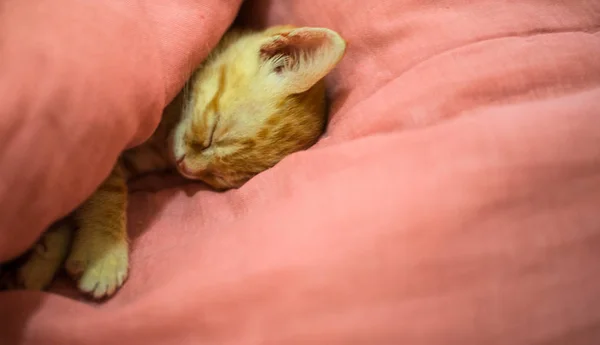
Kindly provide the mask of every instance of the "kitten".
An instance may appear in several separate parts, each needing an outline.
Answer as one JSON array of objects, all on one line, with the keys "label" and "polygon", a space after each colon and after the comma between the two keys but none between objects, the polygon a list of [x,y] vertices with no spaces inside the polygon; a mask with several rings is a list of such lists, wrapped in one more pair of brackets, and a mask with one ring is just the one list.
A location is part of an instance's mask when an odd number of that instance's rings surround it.
[{"label": "kitten", "polygon": [[146,143],[124,152],[111,173],[95,192],[67,218],[55,223],[43,235],[18,270],[18,280],[26,289],[42,289],[48,286],[63,262],[68,273],[78,281],[78,289],[96,298],[111,296],[124,282],[128,273],[128,241],[126,228],[127,180],[141,174],[166,170],[173,168],[186,178],[203,181],[219,191],[238,187],[255,175],[271,167],[287,155],[312,146],[323,132],[326,119],[325,90],[323,77],[333,69],[345,53],[346,43],[336,32],[323,28],[276,26],[260,32],[229,31],[216,48],[194,73],[183,92],[165,109],[162,120],[154,134]]}]

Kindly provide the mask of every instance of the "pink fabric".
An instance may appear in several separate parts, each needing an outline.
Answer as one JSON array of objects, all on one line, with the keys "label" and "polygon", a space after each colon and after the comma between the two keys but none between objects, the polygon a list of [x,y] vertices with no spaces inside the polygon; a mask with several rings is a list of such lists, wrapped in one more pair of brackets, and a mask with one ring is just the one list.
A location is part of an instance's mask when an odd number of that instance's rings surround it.
[{"label": "pink fabric", "polygon": [[[155,192],[137,192],[132,195],[130,225],[133,242],[131,277],[117,296],[100,306],[51,294],[16,292],[0,294],[0,333],[8,344],[428,344],[600,344],[600,268],[600,144],[600,3],[596,1],[392,1],[304,0],[251,2],[245,12],[257,24],[288,23],[331,27],[349,39],[348,54],[329,80],[334,101],[329,133],[314,149],[293,155],[235,191],[216,193],[192,185]],[[142,95],[160,95],[163,78],[182,69],[182,61],[163,50],[151,55],[154,40],[139,26],[108,37],[94,29],[115,22],[160,27],[163,45],[185,49],[203,40],[189,39],[189,21],[182,20],[177,10],[194,9],[206,14],[199,33],[211,42],[231,12],[220,6],[182,0],[166,7],[123,7],[116,20],[108,5],[94,5],[95,23],[71,32],[74,37],[90,30],[97,44],[68,51],[83,54],[93,48],[94,63],[82,64],[80,73],[106,68],[94,88],[114,110],[98,116],[73,112],[81,95],[92,97],[74,81],[97,79],[69,75],[59,90],[38,72],[26,75],[21,90],[45,89],[40,99],[30,91],[12,106],[31,110],[14,133],[24,136],[19,147],[34,161],[3,148],[1,181],[17,175],[8,195],[2,190],[2,224],[6,247],[26,242],[16,211],[37,219],[26,226],[38,225],[86,194],[101,175],[89,166],[108,169],[110,159],[127,143],[148,133],[160,103]],[[77,174],[63,166],[86,171],[71,191],[59,186],[55,174],[36,181],[37,167],[60,171],[73,180]],[[64,128],[74,133],[67,142],[42,141],[41,150],[58,146],[64,150],[38,153],[31,143]],[[61,124],[64,116],[83,122],[75,127],[43,127],[37,122]],[[15,115],[1,117],[0,130],[4,141]],[[127,60],[124,53],[145,48],[148,59]],[[167,66],[164,73],[143,74],[154,66]],[[57,95],[82,92],[55,104]],[[167,96],[181,82],[166,82]],[[119,113],[119,130],[107,117]],[[2,89],[12,79],[0,72]],[[58,54],[76,44],[47,51]],[[54,118],[48,109],[65,109]],[[36,30],[53,33],[41,22]],[[130,91],[122,95],[107,85]],[[104,129],[94,135],[90,125]],[[120,69],[109,69],[116,60]]]},{"label": "pink fabric", "polygon": [[158,122],[163,108],[177,93],[195,65],[204,58],[233,19],[240,1],[232,0],[172,1],[167,5],[161,2],[146,1],[4,0],[0,6],[0,133],[0,227],[0,262],[24,251],[50,222],[67,213],[89,195],[110,170],[118,154],[127,146],[141,142],[150,135]]}]

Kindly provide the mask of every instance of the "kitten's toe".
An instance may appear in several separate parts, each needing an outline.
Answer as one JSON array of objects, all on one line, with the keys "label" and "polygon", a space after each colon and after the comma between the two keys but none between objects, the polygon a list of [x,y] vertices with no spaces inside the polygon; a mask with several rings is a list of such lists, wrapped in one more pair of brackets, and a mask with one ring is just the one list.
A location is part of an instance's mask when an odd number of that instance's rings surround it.
[{"label": "kitten's toe", "polygon": [[83,258],[78,258],[71,255],[65,264],[65,269],[70,276],[74,278],[79,278],[84,271],[86,266],[86,258],[82,257]]},{"label": "kitten's toe", "polygon": [[67,261],[66,266],[69,273],[76,278],[78,278],[78,289],[88,294],[97,299],[113,295],[116,291],[124,282],[127,276],[128,270],[128,246],[126,241],[108,243],[103,247],[100,243],[96,250],[77,253],[73,253]]}]

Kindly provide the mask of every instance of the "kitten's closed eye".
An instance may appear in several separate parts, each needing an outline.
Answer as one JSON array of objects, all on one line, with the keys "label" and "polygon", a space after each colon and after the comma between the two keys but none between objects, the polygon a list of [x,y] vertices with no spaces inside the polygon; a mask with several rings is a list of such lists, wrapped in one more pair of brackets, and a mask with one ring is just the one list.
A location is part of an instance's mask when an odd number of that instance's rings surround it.
[{"label": "kitten's closed eye", "polygon": [[210,148],[210,147],[212,143],[208,143],[208,144],[204,142],[192,141],[189,145],[191,149],[197,152],[200,152]]},{"label": "kitten's closed eye", "polygon": [[188,133],[185,140],[188,142],[189,147],[193,150],[197,152],[202,152],[213,146],[215,139],[214,135],[218,124],[217,120],[213,125],[208,134],[204,136],[204,139],[198,137],[193,134]]}]

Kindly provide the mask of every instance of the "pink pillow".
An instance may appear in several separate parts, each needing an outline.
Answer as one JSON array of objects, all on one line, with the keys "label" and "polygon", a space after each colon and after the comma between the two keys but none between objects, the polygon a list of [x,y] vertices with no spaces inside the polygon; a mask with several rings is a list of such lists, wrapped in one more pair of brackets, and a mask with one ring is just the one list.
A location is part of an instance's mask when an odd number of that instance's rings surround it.
[{"label": "pink pillow", "polygon": [[10,1],[4,1],[0,15],[0,92],[3,100],[0,104],[0,179],[0,261],[13,257],[27,248],[48,224],[71,210],[91,193],[110,170],[118,154],[127,146],[141,142],[151,134],[159,120],[162,109],[179,90],[195,65],[204,58],[233,19],[240,1],[222,1],[212,0],[171,2],[167,5],[153,2],[93,1],[58,0],[54,1]]},{"label": "pink pillow", "polygon": [[[598,116],[600,105],[600,39],[597,1],[544,2],[529,0],[514,2],[484,1],[296,1],[247,1],[246,18],[255,25],[283,23],[329,27],[342,33],[349,41],[348,54],[328,80],[333,98],[331,121],[326,137],[313,149],[289,157],[237,190],[217,194],[193,185],[156,192],[137,192],[132,195],[129,224],[133,238],[132,271],[128,282],[114,298],[99,306],[47,293],[15,292],[0,294],[0,325],[6,343],[241,344],[599,344],[600,306],[597,263],[600,258],[600,154]],[[108,131],[94,137],[109,144]],[[133,140],[136,126],[131,125],[130,136],[121,143]],[[170,12],[171,4],[155,13]],[[96,180],[85,176],[89,188]]]}]

